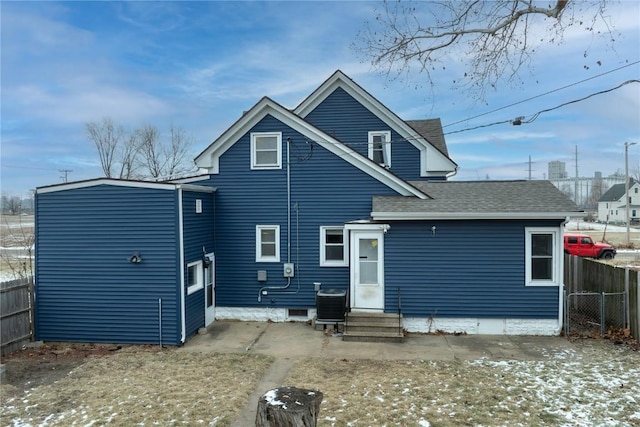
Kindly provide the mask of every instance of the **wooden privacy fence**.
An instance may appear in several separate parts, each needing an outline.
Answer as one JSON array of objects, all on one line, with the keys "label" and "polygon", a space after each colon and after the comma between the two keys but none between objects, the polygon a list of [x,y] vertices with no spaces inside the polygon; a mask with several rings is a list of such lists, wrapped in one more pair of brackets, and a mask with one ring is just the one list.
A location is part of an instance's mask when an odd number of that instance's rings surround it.
[{"label": "wooden privacy fence", "polygon": [[[584,294],[599,294],[605,303],[605,309],[601,315],[604,317],[600,320],[604,323],[611,319],[618,319],[622,316],[626,321],[625,328],[629,328],[634,339],[640,339],[640,294],[639,290],[640,276],[640,271],[626,267],[618,267],[587,258],[565,255],[564,281],[566,294],[577,296]],[[610,302],[618,295],[624,296],[620,300],[625,304],[614,304]]]},{"label": "wooden privacy fence", "polygon": [[32,340],[33,334],[33,279],[31,278],[24,278],[0,283],[0,352],[3,356],[21,348],[24,344]]}]

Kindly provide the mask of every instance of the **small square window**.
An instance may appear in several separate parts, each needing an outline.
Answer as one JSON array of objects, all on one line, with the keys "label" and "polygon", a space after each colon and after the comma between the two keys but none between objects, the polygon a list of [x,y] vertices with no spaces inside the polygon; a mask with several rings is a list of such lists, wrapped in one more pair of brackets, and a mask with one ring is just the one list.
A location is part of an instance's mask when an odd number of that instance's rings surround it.
[{"label": "small square window", "polygon": [[320,227],[320,266],[344,266],[348,265],[347,258],[348,249],[346,243],[347,239],[346,239],[344,227]]},{"label": "small square window", "polygon": [[282,134],[279,132],[268,132],[264,133],[251,133],[251,169],[281,169],[282,145]]},{"label": "small square window", "polygon": [[280,262],[280,233],[278,225],[258,225],[256,228],[256,262]]}]

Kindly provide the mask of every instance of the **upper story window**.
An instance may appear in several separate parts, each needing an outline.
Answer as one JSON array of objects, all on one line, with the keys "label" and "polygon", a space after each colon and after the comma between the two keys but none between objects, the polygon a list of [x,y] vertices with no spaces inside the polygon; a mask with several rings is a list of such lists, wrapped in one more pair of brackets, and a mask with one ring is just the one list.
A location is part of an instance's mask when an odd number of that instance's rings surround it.
[{"label": "upper story window", "polygon": [[375,162],[385,167],[391,167],[391,131],[370,131],[368,134],[368,157]]},{"label": "upper story window", "polygon": [[251,169],[281,169],[282,147],[282,132],[263,132],[261,133],[251,133]]},{"label": "upper story window", "polygon": [[558,285],[562,280],[560,276],[561,266],[561,252],[559,248],[559,228],[543,228],[531,227],[525,229],[526,237],[525,255],[526,269],[526,285]]},{"label": "upper story window", "polygon": [[280,234],[279,225],[256,225],[256,262],[280,262]]},{"label": "upper story window", "polygon": [[348,265],[347,260],[347,254],[348,252],[346,244],[345,232],[344,227],[336,227],[324,226],[320,228],[320,266],[344,266]]}]

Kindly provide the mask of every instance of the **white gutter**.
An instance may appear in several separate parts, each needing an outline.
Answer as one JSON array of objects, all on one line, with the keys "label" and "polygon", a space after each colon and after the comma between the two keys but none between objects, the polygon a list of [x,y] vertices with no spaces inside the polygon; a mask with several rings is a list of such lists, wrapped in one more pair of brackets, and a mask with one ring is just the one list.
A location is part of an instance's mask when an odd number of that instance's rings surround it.
[{"label": "white gutter", "polygon": [[182,205],[183,197],[182,189],[178,186],[178,207],[179,225],[178,229],[179,235],[179,251],[180,269],[179,267],[180,275],[180,300],[181,322],[181,343],[184,343],[186,339],[186,318],[185,286],[184,279],[185,274],[184,267],[185,266],[184,259],[183,218],[183,209]]},{"label": "white gutter", "polygon": [[586,212],[371,212],[371,218],[377,221],[400,220],[470,220],[493,219],[564,219],[568,217],[582,217],[586,216]]}]

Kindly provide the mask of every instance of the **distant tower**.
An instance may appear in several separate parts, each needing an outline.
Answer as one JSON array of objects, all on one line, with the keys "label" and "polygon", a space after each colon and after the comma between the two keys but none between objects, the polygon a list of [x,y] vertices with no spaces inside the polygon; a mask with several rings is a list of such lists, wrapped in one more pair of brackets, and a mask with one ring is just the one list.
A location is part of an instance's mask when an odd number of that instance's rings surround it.
[{"label": "distant tower", "polygon": [[565,178],[569,177],[566,171],[566,163],[561,161],[552,161],[548,163],[548,180],[556,180]]}]

